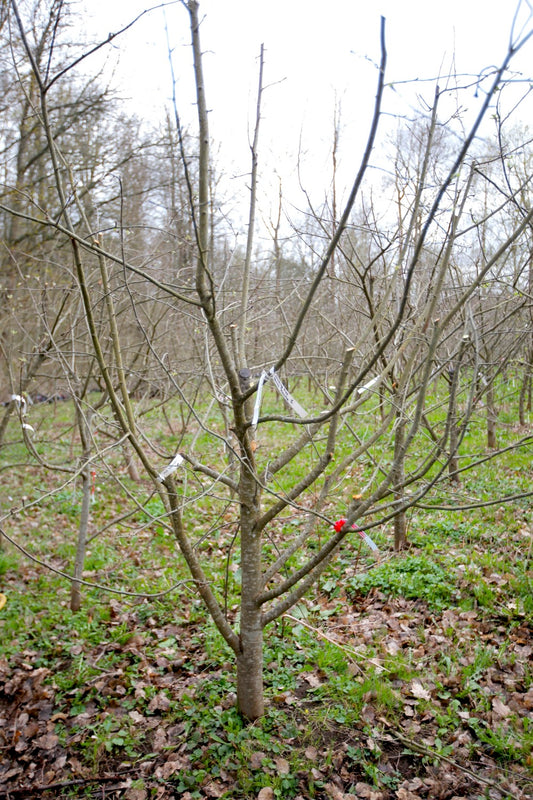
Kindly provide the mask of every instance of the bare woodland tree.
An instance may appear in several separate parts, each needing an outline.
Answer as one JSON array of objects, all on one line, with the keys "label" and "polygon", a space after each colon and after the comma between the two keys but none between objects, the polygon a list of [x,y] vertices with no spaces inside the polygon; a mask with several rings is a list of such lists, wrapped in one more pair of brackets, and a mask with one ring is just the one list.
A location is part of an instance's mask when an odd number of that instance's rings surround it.
[{"label": "bare woodland tree", "polygon": [[[198,118],[197,150],[193,160],[176,106],[176,130],[165,131],[166,156],[180,176],[165,194],[166,232],[160,219],[146,221],[142,208],[122,201],[130,193],[139,198],[148,186],[132,186],[132,175],[117,193],[121,214],[116,230],[105,233],[94,211],[93,175],[82,176],[56,128],[50,102],[51,90],[70,77],[69,65],[52,69],[53,42],[41,57],[32,44],[16,1],[10,0],[10,21],[19,34],[32,84],[33,121],[49,160],[55,195],[20,209],[21,189],[13,186],[13,202],[5,195],[0,208],[6,218],[30,225],[69,253],[69,274],[88,334],[86,372],[103,391],[109,413],[105,420],[109,449],[97,437],[91,424],[97,411],[85,391],[75,394],[82,446],[79,470],[86,485],[91,461],[114,474],[111,452],[126,443],[164,505],[166,520],[201,598],[236,659],[238,707],[248,720],[263,714],[263,643],[265,628],[297,604],[318,580],[343,543],[353,540],[356,522],[370,529],[396,519],[396,546],[405,539],[406,511],[448,487],[449,466],[458,474],[457,455],[473,412],[486,390],[475,389],[486,336],[479,328],[497,329],[502,299],[493,293],[481,311],[476,302],[480,292],[500,274],[511,250],[516,254],[516,281],[522,286],[529,279],[532,212],[522,201],[527,177],[484,212],[484,220],[505,218],[490,248],[478,248],[476,265],[464,263],[463,244],[481,234],[483,220],[472,222],[473,146],[496,92],[504,86],[511,59],[532,36],[513,34],[501,68],[495,69],[471,127],[442,162],[437,132],[443,92],[437,89],[427,125],[415,129],[420,156],[415,176],[398,173],[395,189],[398,200],[396,222],[381,230],[376,209],[356,207],[374,148],[384,102],[386,57],[385,24],[382,19],[376,100],[367,142],[344,209],[320,227],[322,253],[312,249],[287,301],[280,294],[282,256],[276,247],[271,312],[282,324],[268,347],[257,348],[254,327],[254,231],[263,63],[261,59],[255,136],[253,142],[247,243],[238,279],[231,287],[233,261],[216,237],[207,99],[203,73],[198,1],[183,2],[189,14]],[[197,432],[184,448],[170,420],[168,427],[178,445],[171,450],[149,436],[141,405],[131,396],[138,376],[165,401],[171,394]],[[202,542],[217,530],[228,560],[239,562],[238,615],[227,607],[228,582],[221,593],[208,577]],[[293,376],[306,370],[319,390],[316,410],[304,410],[280,382],[280,373]],[[280,394],[277,410],[262,411],[267,381],[274,381]],[[447,393],[439,406],[430,405],[430,386],[447,374]],[[362,421],[375,396],[381,404],[381,420],[369,428]],[[325,313],[329,281],[346,302]],[[356,485],[358,465],[363,458],[372,464],[372,477]],[[273,536],[293,514],[301,524],[283,537]],[[345,507],[341,522],[331,508],[341,486]],[[204,497],[210,498],[214,522],[201,519]],[[524,213],[513,218],[507,213],[519,195]],[[139,505],[118,479],[115,486],[136,509]],[[351,224],[364,219],[365,232],[357,237]],[[154,257],[143,247],[143,238],[160,249]],[[216,519],[231,518],[224,538]],[[128,246],[129,219],[136,233]],[[337,448],[340,430],[346,446]],[[34,197],[35,185],[23,190]]]}]

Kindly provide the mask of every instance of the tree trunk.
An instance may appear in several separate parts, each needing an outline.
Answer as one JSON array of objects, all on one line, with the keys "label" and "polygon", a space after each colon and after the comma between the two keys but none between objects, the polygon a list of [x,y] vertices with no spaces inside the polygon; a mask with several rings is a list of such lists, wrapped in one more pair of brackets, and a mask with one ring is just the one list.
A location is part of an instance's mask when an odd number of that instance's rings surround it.
[{"label": "tree trunk", "polygon": [[129,444],[124,444],[123,449],[124,457],[129,478],[134,482],[139,483],[141,479],[135,458],[135,454]]},{"label": "tree trunk", "polygon": [[526,426],[526,402],[530,394],[531,380],[531,374],[533,362],[533,348],[528,353],[526,362],[524,366],[524,370],[522,378],[519,399],[519,422],[521,426]]},{"label": "tree trunk", "polygon": [[[397,418],[397,424],[395,433],[394,452],[394,484],[396,488],[394,494],[394,499],[400,503],[403,499],[404,494],[403,487],[405,479],[405,455],[404,451],[405,431],[405,420],[399,415]],[[404,548],[406,543],[407,520],[405,511],[401,510],[394,516],[394,549],[397,552]]]},{"label": "tree trunk", "polygon": [[239,712],[247,719],[252,721],[261,717],[264,712],[263,681],[263,631],[260,613],[245,613],[244,604],[241,610],[241,628],[240,637],[242,651],[237,657],[237,695]]},{"label": "tree trunk", "polygon": [[494,385],[491,378],[487,387],[486,396],[487,429],[487,447],[490,449],[497,449],[496,426],[496,422],[497,416],[494,401]]},{"label": "tree trunk", "polygon": [[248,518],[255,515],[255,500],[251,508],[243,508],[241,538],[241,567],[242,579],[240,621],[240,651],[237,655],[237,688],[238,708],[242,715],[250,720],[255,720],[264,713],[263,684],[263,629],[261,608],[256,600],[262,589],[262,577],[261,558],[262,538],[260,533],[256,531]]},{"label": "tree trunk", "polygon": [[90,463],[87,461],[82,472],[82,504],[78,535],[76,554],[74,569],[74,579],[71,585],[71,594],[70,605],[71,611],[75,612],[79,610],[81,606],[81,581],[85,559],[91,499],[91,482]]},{"label": "tree trunk", "polygon": [[92,480],[90,457],[92,445],[90,431],[93,411],[89,410],[83,413],[80,401],[80,395],[76,392],[75,397],[77,424],[82,445],[82,454],[81,458],[82,466],[81,472],[82,484],[82,503],[79,526],[74,571],[74,579],[71,585],[71,596],[70,605],[71,611],[76,612],[81,608],[81,583],[85,561],[92,490]]},{"label": "tree trunk", "polygon": [[239,711],[246,719],[255,720],[264,713],[263,682],[263,627],[261,607],[257,600],[263,588],[262,573],[262,536],[257,526],[260,510],[260,489],[255,479],[253,467],[253,432],[251,428],[244,436],[243,452],[247,453],[247,464],[242,463],[239,490],[241,509],[241,597],[240,620],[240,651],[237,655],[237,694]]},{"label": "tree trunk", "polygon": [[528,392],[528,387],[530,379],[530,375],[525,370],[523,375],[521,385],[519,397],[519,406],[518,410],[519,414],[519,423],[522,427],[526,425],[526,414],[525,410],[526,406],[526,399]]},{"label": "tree trunk", "polygon": [[451,420],[450,433],[450,455],[448,467],[448,472],[450,480],[457,484],[460,484],[460,479],[457,473],[458,469],[458,459],[457,455],[458,447],[458,428],[455,413]]},{"label": "tree trunk", "polygon": [[[458,467],[458,433],[459,435],[458,425],[456,391],[456,385],[457,377],[454,373],[450,386],[449,405],[448,409],[449,429],[449,452],[448,473],[450,480],[458,484],[461,482],[457,473]],[[459,359],[455,369],[459,370]]]}]

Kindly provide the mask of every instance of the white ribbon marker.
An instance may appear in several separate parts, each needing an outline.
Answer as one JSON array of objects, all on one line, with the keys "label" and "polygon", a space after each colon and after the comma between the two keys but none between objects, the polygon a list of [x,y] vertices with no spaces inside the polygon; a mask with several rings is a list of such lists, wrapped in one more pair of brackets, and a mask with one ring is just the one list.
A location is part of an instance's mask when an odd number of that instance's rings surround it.
[{"label": "white ribbon marker", "polygon": [[273,380],[279,392],[294,411],[302,418],[308,417],[307,413],[299,403],[295,399],[284,385],[281,380],[272,368],[271,372]]},{"label": "white ribbon marker", "polygon": [[161,482],[173,472],[183,463],[184,459],[180,454],[176,454],[172,461],[159,473],[157,480]]},{"label": "white ribbon marker", "polygon": [[365,384],[358,389],[358,394],[361,394],[370,389],[379,379],[378,377],[375,377]]},{"label": "white ribbon marker", "polygon": [[270,373],[263,370],[259,379],[257,386],[256,399],[251,424],[254,429],[257,426],[262,398],[262,393],[264,384],[270,377]]},{"label": "white ribbon marker", "polygon": [[17,406],[20,410],[22,416],[25,416],[27,412],[27,402],[24,396],[16,394],[12,394],[10,398],[12,402],[15,402]]},{"label": "white ribbon marker", "polygon": [[[361,529],[354,523],[351,528],[356,531],[359,535],[365,542],[374,552],[379,554],[379,549],[375,543],[366,532]],[[333,526],[335,531],[340,532],[344,526],[346,522],[346,518],[341,518],[337,520]]]},{"label": "white ribbon marker", "polygon": [[379,549],[372,539],[365,532],[361,530],[356,531],[358,532],[361,537],[365,542],[374,552],[379,553]]},{"label": "white ribbon marker", "polygon": [[308,416],[306,411],[290,393],[272,367],[269,371],[262,372],[257,385],[256,399],[251,424],[254,428],[257,426],[262,398],[263,386],[271,377],[278,391],[294,411],[303,419]]}]

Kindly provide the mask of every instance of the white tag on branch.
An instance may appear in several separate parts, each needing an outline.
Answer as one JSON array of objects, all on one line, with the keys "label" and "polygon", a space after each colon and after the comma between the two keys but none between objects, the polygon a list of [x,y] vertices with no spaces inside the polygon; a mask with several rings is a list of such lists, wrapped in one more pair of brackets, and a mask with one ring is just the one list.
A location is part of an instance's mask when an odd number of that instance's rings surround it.
[{"label": "white tag on branch", "polygon": [[158,477],[158,481],[161,482],[172,473],[183,463],[184,459],[180,454],[176,454],[176,455],[168,465],[159,473]]},{"label": "white tag on branch", "polygon": [[34,428],[29,424],[27,423],[23,423],[22,426],[22,428],[31,432],[34,432]]},{"label": "white tag on branch", "polygon": [[376,384],[379,379],[378,377],[375,377],[359,388],[358,389],[358,394],[361,394],[368,390],[375,384]]},{"label": "white tag on branch", "polygon": [[304,418],[308,416],[306,411],[295,399],[284,385],[278,375],[272,370],[272,378],[278,391],[294,411],[302,418]]},{"label": "white tag on branch", "polygon": [[302,418],[308,417],[307,412],[303,408],[290,393],[272,367],[269,371],[262,372],[257,385],[256,398],[251,424],[254,429],[257,425],[261,406],[263,386],[271,377],[277,390],[293,410]]},{"label": "white tag on branch", "polygon": [[361,537],[365,542],[375,553],[379,553],[379,549],[375,543],[368,534],[361,530],[358,530],[359,534]]},{"label": "white tag on branch", "polygon": [[254,429],[257,426],[262,398],[262,393],[264,384],[270,377],[270,373],[263,370],[259,379],[256,392],[256,397],[252,419],[251,425]]},{"label": "white tag on branch", "polygon": [[17,406],[20,410],[22,417],[27,413],[27,402],[24,396],[17,394],[12,394],[10,398],[12,402],[15,402]]}]

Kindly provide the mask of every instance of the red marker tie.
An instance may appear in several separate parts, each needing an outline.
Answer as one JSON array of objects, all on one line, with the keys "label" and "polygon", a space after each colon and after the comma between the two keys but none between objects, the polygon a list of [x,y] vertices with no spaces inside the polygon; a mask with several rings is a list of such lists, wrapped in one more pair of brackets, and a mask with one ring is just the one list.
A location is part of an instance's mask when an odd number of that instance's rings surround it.
[{"label": "red marker tie", "polygon": [[[352,524],[352,529],[356,530],[361,537],[374,552],[378,553],[379,551],[377,546],[369,536],[356,525]],[[336,532],[340,532],[346,523],[346,518],[341,518],[335,522],[333,526]]]}]

